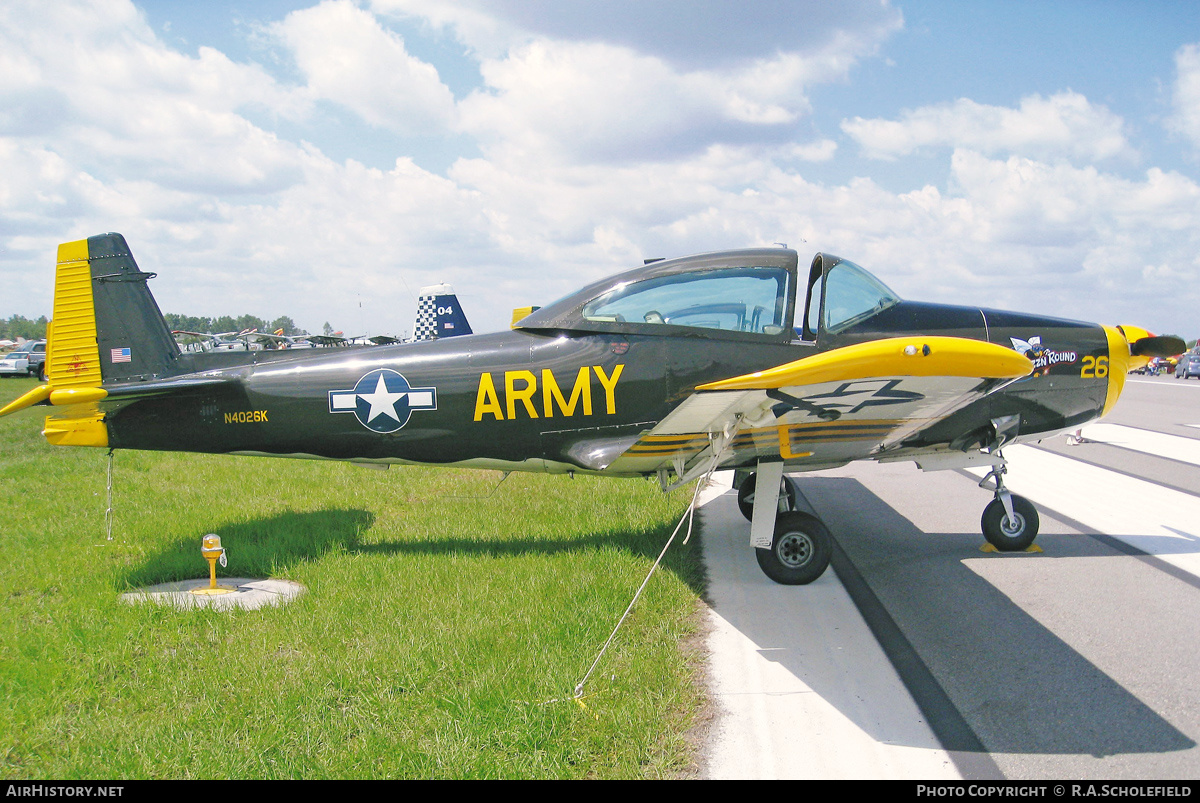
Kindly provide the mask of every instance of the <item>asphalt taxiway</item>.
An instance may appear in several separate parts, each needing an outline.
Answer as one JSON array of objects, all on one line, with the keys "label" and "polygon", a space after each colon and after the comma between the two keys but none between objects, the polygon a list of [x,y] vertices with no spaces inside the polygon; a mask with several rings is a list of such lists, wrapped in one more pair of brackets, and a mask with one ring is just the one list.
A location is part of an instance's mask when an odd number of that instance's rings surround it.
[{"label": "asphalt taxiway", "polygon": [[797,475],[803,505],[825,522],[839,544],[831,571],[808,587],[780,587],[760,575],[734,495],[717,488],[702,513],[702,532],[711,581],[711,688],[719,711],[706,746],[702,773],[711,778],[829,778],[1102,779],[1195,778],[1200,772],[1200,493],[1200,381],[1132,377],[1113,415],[1083,430],[1085,442],[1072,446],[1062,437],[1007,450],[1009,488],[1035,501],[1041,515],[1040,554],[984,553],[978,520],[991,495],[969,471],[920,472],[913,464],[854,464],[838,470]]}]

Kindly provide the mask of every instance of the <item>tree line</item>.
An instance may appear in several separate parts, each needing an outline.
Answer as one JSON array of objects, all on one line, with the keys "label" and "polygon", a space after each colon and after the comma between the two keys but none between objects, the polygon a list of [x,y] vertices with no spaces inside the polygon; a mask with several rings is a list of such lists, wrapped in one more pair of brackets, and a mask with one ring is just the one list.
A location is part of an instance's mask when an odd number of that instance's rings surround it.
[{"label": "tree line", "polygon": [[[166,312],[164,317],[170,330],[181,330],[205,333],[239,332],[250,330],[273,333],[283,329],[282,334],[290,336],[309,334],[304,330],[300,329],[289,316],[281,316],[271,321],[251,315],[210,317],[206,316],[189,316]],[[48,320],[45,315],[32,320],[14,313],[9,319],[0,318],[0,338],[15,341],[19,339],[30,340],[46,339]]]},{"label": "tree line", "polygon": [[300,330],[289,316],[281,316],[270,322],[252,315],[210,317],[206,316],[189,316],[172,313],[165,313],[164,317],[169,328],[174,331],[188,331],[213,334],[231,332],[235,333],[250,330],[271,333],[283,330],[282,334],[290,336],[309,334],[306,330]]},{"label": "tree line", "polygon": [[27,340],[36,340],[45,339],[48,320],[45,316],[41,316],[34,321],[15,314],[7,319],[0,318],[0,339],[16,341],[20,338]]}]

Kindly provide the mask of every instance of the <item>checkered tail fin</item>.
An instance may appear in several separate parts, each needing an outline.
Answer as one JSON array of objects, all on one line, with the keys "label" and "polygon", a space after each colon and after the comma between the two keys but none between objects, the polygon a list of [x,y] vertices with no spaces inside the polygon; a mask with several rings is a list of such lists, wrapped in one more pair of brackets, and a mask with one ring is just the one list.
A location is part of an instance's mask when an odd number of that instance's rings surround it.
[{"label": "checkered tail fin", "polygon": [[452,287],[445,283],[422,288],[420,292],[413,332],[413,341],[436,339],[471,334],[472,330],[461,307]]}]

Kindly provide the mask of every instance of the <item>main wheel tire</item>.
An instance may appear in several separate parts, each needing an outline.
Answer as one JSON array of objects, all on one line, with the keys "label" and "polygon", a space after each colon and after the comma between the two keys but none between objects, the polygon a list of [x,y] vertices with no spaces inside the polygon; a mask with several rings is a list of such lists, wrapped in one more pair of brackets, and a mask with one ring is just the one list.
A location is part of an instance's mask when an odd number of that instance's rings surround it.
[{"label": "main wheel tire", "polygon": [[1026,549],[1035,539],[1039,529],[1040,521],[1037,511],[1033,504],[1023,497],[1012,495],[1011,499],[1014,513],[1014,520],[1010,521],[1000,499],[995,499],[985,507],[981,520],[981,527],[986,540],[1000,551],[1020,551]]},{"label": "main wheel tire", "polygon": [[829,564],[832,552],[832,538],[828,530],[817,518],[802,512],[789,512],[778,514],[772,546],[768,549],[756,549],[756,557],[761,569],[773,581],[786,585],[802,585],[811,583],[821,576]]},{"label": "main wheel tire", "polygon": [[[752,515],[757,474],[752,472],[743,482],[738,491],[738,506],[741,513],[748,521],[752,519]],[[797,491],[793,480],[785,475],[781,480],[781,490],[786,493],[788,511],[794,511],[797,506]]]}]

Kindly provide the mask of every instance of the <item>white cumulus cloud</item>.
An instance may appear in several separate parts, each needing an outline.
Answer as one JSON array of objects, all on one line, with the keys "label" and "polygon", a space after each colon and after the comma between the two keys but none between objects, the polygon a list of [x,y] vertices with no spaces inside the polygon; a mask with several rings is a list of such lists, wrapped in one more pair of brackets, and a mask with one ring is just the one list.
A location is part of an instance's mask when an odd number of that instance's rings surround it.
[{"label": "white cumulus cloud", "polygon": [[842,130],[860,145],[865,155],[872,158],[893,159],[927,147],[966,148],[990,154],[1016,153],[1037,158],[1069,158],[1083,160],[1102,160],[1116,157],[1133,158],[1137,155],[1125,136],[1123,120],[1103,106],[1094,104],[1078,92],[1064,91],[1048,97],[1033,95],[1023,98],[1017,108],[986,105],[964,98],[951,103],[924,107],[906,112],[898,120],[853,118],[842,122]]},{"label": "white cumulus cloud", "polygon": [[295,169],[296,147],[247,122],[239,110],[249,107],[266,107],[282,114],[298,113],[304,102],[279,85],[259,67],[234,63],[217,50],[203,46],[193,58],[172,50],[159,41],[127,0],[103,0],[81,4],[13,1],[0,9],[0,135],[28,150],[41,148],[52,138],[54,151],[75,168],[100,176],[147,178],[172,188],[232,192],[262,192],[282,188],[299,177]]},{"label": "white cumulus cloud", "polygon": [[1168,123],[1171,128],[1191,141],[1196,148],[1200,151],[1200,44],[1189,44],[1179,49],[1175,55],[1177,75],[1173,91],[1173,114]]},{"label": "white cumulus cloud", "polygon": [[778,145],[791,139],[796,122],[811,111],[810,88],[846,78],[851,69],[903,24],[901,15],[886,3],[767,2],[749,5],[724,2],[617,2],[597,5],[544,2],[429,2],[425,0],[373,0],[373,10],[453,31],[478,58],[484,85],[459,104],[461,130],[476,138],[488,154],[496,158],[621,163],[692,156],[717,143]]},{"label": "white cumulus cloud", "polygon": [[316,6],[290,13],[283,21],[272,26],[272,31],[286,45],[307,82],[307,90],[313,97],[339,104],[354,111],[370,124],[401,133],[430,135],[444,133],[452,124],[455,114],[453,96],[433,66],[409,54],[402,39],[394,33],[383,28],[375,17],[347,0],[326,0]]},{"label": "white cumulus cloud", "polygon": [[904,26],[903,15],[886,0],[760,0],[750,3],[722,0],[606,0],[602,3],[563,2],[559,0],[370,0],[371,9],[383,15],[421,19],[437,29],[447,30],[481,58],[497,58],[539,39],[577,43],[602,41],[669,62],[682,72],[717,69],[771,58],[778,53],[796,55],[816,67],[842,75],[846,65],[876,50],[878,45]]}]

